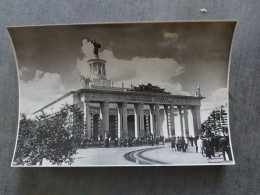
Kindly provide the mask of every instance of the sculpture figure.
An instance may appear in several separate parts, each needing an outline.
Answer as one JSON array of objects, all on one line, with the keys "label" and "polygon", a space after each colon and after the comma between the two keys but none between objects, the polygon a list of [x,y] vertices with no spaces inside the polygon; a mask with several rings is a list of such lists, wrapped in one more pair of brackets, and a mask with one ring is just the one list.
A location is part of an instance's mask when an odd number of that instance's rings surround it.
[{"label": "sculpture figure", "polygon": [[91,42],[93,44],[94,48],[94,54],[98,57],[99,57],[98,52],[99,48],[101,48],[101,45],[95,41],[95,37]]},{"label": "sculpture figure", "polygon": [[195,96],[200,97],[201,97],[200,88],[200,84],[198,82],[198,85],[196,89],[195,90]]},{"label": "sculpture figure", "polygon": [[91,79],[92,78],[87,76],[86,78],[85,76],[80,74],[80,80],[83,87],[84,88],[90,88]]}]

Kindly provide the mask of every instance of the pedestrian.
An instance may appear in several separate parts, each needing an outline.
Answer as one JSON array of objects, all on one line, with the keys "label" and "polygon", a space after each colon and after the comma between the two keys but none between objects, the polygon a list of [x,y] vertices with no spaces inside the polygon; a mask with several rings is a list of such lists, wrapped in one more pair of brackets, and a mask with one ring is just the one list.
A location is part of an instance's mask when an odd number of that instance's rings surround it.
[{"label": "pedestrian", "polygon": [[128,139],[124,138],[123,143],[124,147],[128,146],[127,145],[127,140]]},{"label": "pedestrian", "polygon": [[209,161],[211,159],[211,157],[210,142],[208,138],[206,138],[203,144],[205,151],[206,156]]},{"label": "pedestrian", "polygon": [[214,141],[210,135],[209,140],[209,144],[211,156],[215,157],[215,152]]},{"label": "pedestrian", "polygon": [[114,145],[116,147],[118,147],[118,140],[119,139],[115,138]]},{"label": "pedestrian", "polygon": [[178,135],[176,142],[177,151],[180,151],[180,139]]},{"label": "pedestrian", "polygon": [[200,136],[200,140],[199,138],[197,142],[198,152],[202,154],[203,157],[203,138],[204,137]]},{"label": "pedestrian", "polygon": [[184,137],[182,137],[181,140],[181,149],[183,152],[187,152],[186,151],[185,145],[186,145]]},{"label": "pedestrian", "polygon": [[175,150],[176,152],[175,144],[176,146],[175,139],[176,138],[172,138],[171,145],[172,151]]},{"label": "pedestrian", "polygon": [[221,138],[220,141],[220,148],[221,148],[224,160],[225,161],[226,161],[226,157],[226,155],[225,157],[226,153],[230,161],[232,160],[231,150],[230,149],[229,140],[227,136],[225,136]]},{"label": "pedestrian", "polygon": [[196,154],[198,151],[198,143],[197,142],[199,137],[197,136],[193,139],[194,141],[194,142],[196,149]]},{"label": "pedestrian", "polygon": [[109,139],[107,138],[105,138],[104,142],[104,146],[105,148],[109,148]]},{"label": "pedestrian", "polygon": [[194,143],[194,139],[191,135],[190,137],[191,147],[193,147]]},{"label": "pedestrian", "polygon": [[216,153],[217,151],[218,153],[220,149],[219,146],[220,142],[219,144],[220,138],[216,133],[214,137],[213,136],[214,141],[214,145]]},{"label": "pedestrian", "polygon": [[159,140],[160,139],[156,138],[156,143],[157,147],[159,144]]}]

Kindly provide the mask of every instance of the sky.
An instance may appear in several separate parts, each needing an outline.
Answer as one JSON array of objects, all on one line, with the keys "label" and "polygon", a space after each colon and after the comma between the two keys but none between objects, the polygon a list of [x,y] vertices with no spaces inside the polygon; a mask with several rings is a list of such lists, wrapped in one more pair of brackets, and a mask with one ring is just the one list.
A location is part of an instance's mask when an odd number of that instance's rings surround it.
[{"label": "sky", "polygon": [[101,45],[99,57],[106,60],[107,78],[114,81],[114,86],[120,86],[123,80],[126,87],[130,87],[131,83],[135,85],[151,83],[165,89],[173,94],[194,95],[195,88],[200,84],[202,96],[207,97],[202,101],[201,114],[202,121],[206,119],[210,111],[219,106],[226,105],[228,93],[227,86],[228,67],[231,45],[235,26],[235,22],[173,22],[171,23],[144,23],[110,24],[66,25],[50,26],[16,27],[8,28],[16,53],[19,71],[21,103],[19,112],[30,114],[70,91],[81,88],[79,74],[89,75],[89,66],[87,61],[93,57],[93,45],[89,42],[94,38]]}]

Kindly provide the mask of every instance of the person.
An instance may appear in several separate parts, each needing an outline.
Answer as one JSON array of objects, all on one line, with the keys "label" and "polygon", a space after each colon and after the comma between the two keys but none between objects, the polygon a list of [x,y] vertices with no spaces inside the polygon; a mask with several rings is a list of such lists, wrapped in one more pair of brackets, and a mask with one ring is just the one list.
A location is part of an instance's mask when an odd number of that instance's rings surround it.
[{"label": "person", "polygon": [[193,139],[194,141],[194,142],[196,149],[196,154],[198,151],[198,143],[197,142],[199,137],[197,136]]},{"label": "person", "polygon": [[229,140],[227,136],[225,136],[221,138],[220,141],[220,148],[221,148],[224,160],[225,161],[226,161],[226,157],[225,155],[226,153],[230,161],[232,161],[232,157],[230,149]]},{"label": "person", "polygon": [[203,138],[201,135],[199,140],[198,138],[197,145],[199,153],[201,153],[203,157]]},{"label": "person", "polygon": [[151,140],[151,145],[154,146],[154,140],[152,135]]},{"label": "person", "polygon": [[109,145],[109,139],[107,138],[103,141],[106,141],[104,143],[104,147],[107,148],[111,147]]},{"label": "person", "polygon": [[172,138],[171,145],[172,151],[175,150],[176,152],[175,144],[176,146],[175,139],[176,138]]},{"label": "person", "polygon": [[127,140],[128,139],[124,138],[123,143],[124,147],[128,146],[127,145]]},{"label": "person", "polygon": [[118,148],[118,138],[115,138],[114,144],[116,148],[117,146]]},{"label": "person", "polygon": [[194,139],[191,135],[190,138],[191,147],[193,147]]},{"label": "person", "polygon": [[220,148],[219,147],[220,142],[219,144],[220,139],[219,135],[215,134],[216,135],[212,138],[214,138],[214,144],[216,153],[217,151],[218,153]]},{"label": "person", "polygon": [[208,160],[212,159],[211,158],[211,157],[210,142],[208,138],[204,139],[206,141],[203,142],[203,146],[204,148],[205,154]]},{"label": "person", "polygon": [[207,143],[207,139],[204,135],[202,143],[202,153],[203,157],[205,153],[206,156],[206,147]]},{"label": "person", "polygon": [[156,138],[156,143],[157,147],[159,144],[159,140],[160,139]]},{"label": "person", "polygon": [[140,138],[139,139],[140,146],[144,145],[143,144],[143,138],[142,137]]},{"label": "person", "polygon": [[211,156],[215,157],[215,152],[214,141],[210,135],[209,140],[209,144],[210,152]]},{"label": "person", "polygon": [[163,135],[163,146],[165,143],[165,137]]},{"label": "person", "polygon": [[185,145],[186,145],[184,137],[181,138],[181,144],[180,142],[181,146],[181,150],[184,152],[186,152],[186,150]]},{"label": "person", "polygon": [[121,147],[122,145],[122,140],[119,136],[118,138],[118,147]]},{"label": "person", "polygon": [[183,138],[185,142],[184,147],[187,151],[188,148],[188,146],[189,140],[188,142],[188,137],[185,137]]}]

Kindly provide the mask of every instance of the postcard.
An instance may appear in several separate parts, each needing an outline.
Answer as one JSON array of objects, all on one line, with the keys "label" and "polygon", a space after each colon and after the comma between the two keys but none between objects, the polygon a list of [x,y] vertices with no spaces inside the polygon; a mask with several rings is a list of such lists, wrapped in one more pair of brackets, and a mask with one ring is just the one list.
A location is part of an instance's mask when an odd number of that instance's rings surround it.
[{"label": "postcard", "polygon": [[132,166],[183,166],[206,165],[235,165],[232,148],[228,112],[228,79],[231,50],[236,21],[178,21],[176,22],[143,22],[57,25],[23,26],[6,27],[14,50],[17,66],[20,93],[19,108],[20,113],[16,144],[12,163],[13,167],[67,167]]}]

